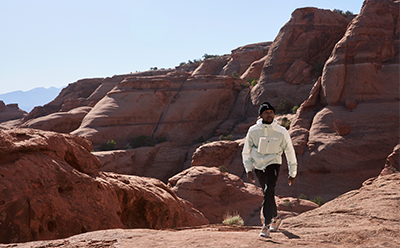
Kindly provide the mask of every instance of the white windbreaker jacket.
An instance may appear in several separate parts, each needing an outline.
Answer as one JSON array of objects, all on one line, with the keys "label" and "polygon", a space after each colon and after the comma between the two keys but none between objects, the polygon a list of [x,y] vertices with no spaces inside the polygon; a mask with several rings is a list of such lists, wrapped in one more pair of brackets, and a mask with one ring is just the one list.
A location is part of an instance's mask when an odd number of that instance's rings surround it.
[{"label": "white windbreaker jacket", "polygon": [[255,169],[264,170],[269,164],[282,164],[282,153],[285,152],[288,164],[289,176],[296,177],[297,173],[297,161],[294,148],[293,147],[289,133],[285,128],[277,124],[276,119],[270,124],[263,124],[261,119],[259,119],[256,124],[250,127],[247,134],[242,154],[243,161],[246,172],[252,171],[253,165]]}]

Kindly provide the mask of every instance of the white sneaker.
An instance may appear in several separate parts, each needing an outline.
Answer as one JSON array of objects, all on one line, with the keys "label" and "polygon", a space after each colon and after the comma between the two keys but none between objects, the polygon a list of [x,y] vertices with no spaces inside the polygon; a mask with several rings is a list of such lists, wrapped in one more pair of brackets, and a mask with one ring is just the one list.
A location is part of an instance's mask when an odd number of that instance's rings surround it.
[{"label": "white sneaker", "polygon": [[276,218],[272,219],[272,221],[269,230],[270,228],[270,231],[274,232],[278,231],[280,224],[281,226],[282,220],[279,218]]},{"label": "white sneaker", "polygon": [[269,226],[267,226],[263,225],[262,229],[259,235],[260,236],[265,238],[269,238],[270,236],[270,230]]}]

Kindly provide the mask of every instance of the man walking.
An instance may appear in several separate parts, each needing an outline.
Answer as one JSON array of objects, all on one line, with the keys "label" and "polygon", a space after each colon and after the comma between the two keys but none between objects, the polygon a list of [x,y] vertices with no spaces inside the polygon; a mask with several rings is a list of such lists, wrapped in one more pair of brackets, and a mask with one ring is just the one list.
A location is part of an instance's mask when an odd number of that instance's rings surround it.
[{"label": "man walking", "polygon": [[277,124],[275,118],[275,109],[267,102],[263,102],[259,108],[259,118],[256,124],[250,127],[246,136],[245,142],[242,154],[243,161],[247,176],[250,182],[255,183],[253,173],[253,169],[262,188],[264,197],[263,206],[264,223],[261,231],[260,236],[269,238],[270,231],[277,231],[281,222],[277,215],[277,209],[275,199],[275,188],[279,173],[280,166],[282,163],[282,154],[284,151],[287,159],[289,174],[289,186],[293,185],[297,172],[297,162],[295,152],[288,131],[283,127]]}]

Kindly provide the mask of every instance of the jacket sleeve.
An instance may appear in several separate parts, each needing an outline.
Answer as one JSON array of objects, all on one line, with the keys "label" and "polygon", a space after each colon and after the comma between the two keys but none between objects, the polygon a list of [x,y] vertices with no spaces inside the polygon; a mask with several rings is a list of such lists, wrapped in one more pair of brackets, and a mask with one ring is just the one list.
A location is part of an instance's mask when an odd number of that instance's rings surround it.
[{"label": "jacket sleeve", "polygon": [[294,178],[297,174],[297,161],[295,151],[289,134],[286,130],[286,132],[284,132],[283,150],[284,150],[288,165],[289,175],[290,176]]},{"label": "jacket sleeve", "polygon": [[246,173],[253,170],[253,160],[251,156],[251,150],[254,145],[253,139],[252,138],[250,132],[248,132],[246,136],[242,153],[242,157],[244,166]]}]

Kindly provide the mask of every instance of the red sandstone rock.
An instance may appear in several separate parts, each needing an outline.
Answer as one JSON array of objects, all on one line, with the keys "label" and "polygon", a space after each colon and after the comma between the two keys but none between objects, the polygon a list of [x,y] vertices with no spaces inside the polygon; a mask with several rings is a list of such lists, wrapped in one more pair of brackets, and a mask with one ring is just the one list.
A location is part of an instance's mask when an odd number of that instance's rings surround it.
[{"label": "red sandstone rock", "polygon": [[398,101],[399,83],[399,75],[398,71],[399,63],[399,3],[395,1],[389,0],[380,1],[368,0],[364,4],[360,14],[350,23],[346,33],[342,39],[336,44],[331,56],[325,64],[324,73],[321,84],[323,92],[323,100],[326,104],[331,105],[341,104],[348,99],[353,99],[359,103],[369,101],[383,101],[388,102]]},{"label": "red sandstone rock", "polygon": [[[385,53],[385,60],[380,52],[393,45],[397,52],[399,40],[398,31],[398,12],[393,10],[399,7],[397,2],[389,1],[366,1],[360,14],[350,23],[346,33],[336,46],[325,66],[320,83],[316,84],[307,101],[302,104],[290,130],[295,148],[298,153],[299,168],[301,172],[296,189],[307,189],[314,192],[305,194],[315,197],[320,196],[325,200],[329,200],[342,193],[359,187],[363,181],[380,173],[383,164],[388,154],[398,142],[399,118],[398,91],[399,93],[398,53]],[[279,186],[287,184],[285,180],[278,182],[278,188],[282,189],[281,194],[288,195],[294,191]],[[335,119],[344,121],[348,124],[342,126],[333,123]],[[335,129],[341,134],[349,133],[345,136],[337,135]],[[349,104],[349,99],[353,99],[355,103]],[[309,150],[305,149],[305,144],[309,144]],[[313,188],[310,182],[319,186]],[[352,111],[346,111],[349,105]],[[388,13],[383,15],[378,13]]]},{"label": "red sandstone rock", "polygon": [[398,173],[400,169],[400,144],[397,144],[394,149],[392,153],[387,157],[386,163],[384,169],[381,171],[380,176],[383,176],[395,173]]},{"label": "red sandstone rock", "polygon": [[0,101],[0,123],[3,122],[13,120],[20,119],[27,115],[28,114],[24,111],[20,109],[19,110],[18,104],[7,104],[7,105],[2,101]]},{"label": "red sandstone rock", "polygon": [[263,197],[261,189],[252,184],[245,183],[237,176],[227,173],[223,173],[217,168],[211,168],[200,166],[194,166],[169,179],[168,184],[178,196],[192,203],[195,208],[200,210],[211,223],[221,223],[225,214],[230,213],[235,213],[240,215],[243,219],[246,225],[251,224],[260,224],[258,214]]},{"label": "red sandstone rock", "polygon": [[[221,56],[216,58],[206,59],[201,63],[199,67],[196,68],[192,74],[192,76],[209,75],[219,75],[221,70],[227,62],[228,58],[227,56]],[[233,75],[228,75],[231,76]]]},{"label": "red sandstone rock", "polygon": [[69,84],[67,87],[65,87],[55,99],[49,103],[43,106],[35,107],[26,117],[25,115],[24,121],[54,113],[59,111],[66,100],[74,99],[85,98],[89,97],[96,88],[100,85],[103,80],[102,78],[95,78],[91,79],[86,79],[78,80],[77,82]]},{"label": "red sandstone rock", "polygon": [[[252,44],[243,46],[233,50],[232,51],[231,57],[220,73],[220,75],[224,75],[231,76],[235,72],[240,76],[248,69],[253,62],[258,60],[265,56],[268,52],[270,46],[272,42],[264,42],[260,43]],[[253,77],[259,79],[259,73],[258,76]]]},{"label": "red sandstone rock", "polygon": [[28,129],[14,129],[7,131],[0,131],[0,190],[1,194],[0,205],[1,220],[0,225],[0,242],[4,243],[37,240],[65,238],[72,235],[84,232],[112,228],[168,228],[207,224],[208,222],[201,213],[192,208],[191,204],[179,198],[163,183],[156,179],[99,172],[100,163],[98,159],[90,153],[91,143],[86,139],[71,135]]},{"label": "red sandstone rock", "polygon": [[335,44],[343,35],[350,20],[342,15],[326,10],[311,8],[302,8],[294,11],[290,20],[280,31],[278,35],[272,44],[266,57],[264,65],[259,82],[252,90],[251,96],[253,104],[258,104],[264,101],[268,101],[275,106],[279,105],[281,100],[285,100],[287,106],[291,107],[299,104],[306,99],[313,83],[319,75],[317,68],[322,66],[328,58]]},{"label": "red sandstone rock", "polygon": [[336,132],[337,133],[342,136],[349,134],[351,132],[351,128],[349,124],[346,121],[338,119],[334,119],[333,122],[333,126]]},{"label": "red sandstone rock", "polygon": [[242,74],[241,78],[244,79],[259,79],[262,71],[263,66],[268,55],[266,55],[260,59],[253,62],[246,71]]},{"label": "red sandstone rock", "polygon": [[350,192],[338,197],[334,200],[326,203],[321,207],[284,220],[279,231],[271,233],[271,239],[259,239],[260,226],[229,226],[220,224],[208,225],[201,227],[176,229],[172,230],[130,229],[117,229],[89,232],[64,239],[4,245],[6,247],[26,248],[59,247],[63,248],[76,247],[128,247],[147,248],[151,245],[156,244],[161,247],[194,247],[209,248],[211,243],[213,247],[232,247],[232,243],[236,247],[264,247],[268,241],[268,247],[282,247],[282,243],[286,247],[310,247],[314,248],[325,247],[399,247],[400,215],[398,209],[398,200],[400,196],[400,176],[393,174],[372,180],[368,180],[364,186],[359,189]]},{"label": "red sandstone rock", "polygon": [[89,138],[97,147],[109,140],[117,140],[117,146],[124,147],[129,141],[141,135],[150,136],[156,139],[164,137],[168,141],[186,145],[205,137],[209,137],[217,129],[218,125],[229,117],[229,111],[234,105],[241,87],[242,80],[224,76],[198,76],[188,78],[188,74],[184,72],[178,72],[156,77],[136,77],[128,78],[119,84],[101,100],[83,120],[80,128],[72,133]]},{"label": "red sandstone rock", "polygon": [[167,183],[169,178],[182,171],[183,165],[186,157],[187,147],[176,146],[165,141],[164,143],[158,144],[154,147],[142,147],[133,149],[93,152],[93,153],[100,161],[103,166],[99,169],[102,171],[113,172],[123,174],[150,177],[155,178]]},{"label": "red sandstone rock", "polygon": [[198,166],[215,167],[224,170],[241,178],[245,175],[244,167],[242,162],[241,153],[243,145],[235,141],[219,141],[205,144],[199,147],[194,153],[192,157],[192,161],[191,166]]},{"label": "red sandstone rock", "polygon": [[349,110],[355,109],[357,106],[357,102],[355,100],[351,99],[346,99],[345,104],[346,108]]},{"label": "red sandstone rock", "polygon": [[63,133],[69,133],[75,130],[80,126],[81,122],[86,115],[92,108],[90,107],[79,107],[71,110],[67,112],[58,112],[44,116],[29,120],[20,125],[21,128],[33,128],[42,130],[47,131],[53,131]]}]

